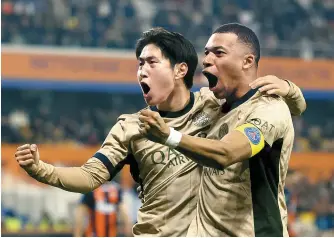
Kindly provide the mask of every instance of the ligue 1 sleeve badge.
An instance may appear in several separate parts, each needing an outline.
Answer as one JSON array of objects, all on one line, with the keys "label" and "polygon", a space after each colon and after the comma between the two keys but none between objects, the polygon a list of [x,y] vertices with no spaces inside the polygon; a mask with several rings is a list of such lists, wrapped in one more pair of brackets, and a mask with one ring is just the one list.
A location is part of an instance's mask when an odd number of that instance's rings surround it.
[{"label": "ligue 1 sleeve badge", "polygon": [[259,129],[254,127],[246,127],[244,130],[245,133],[248,138],[254,145],[258,145],[260,143],[261,139],[261,135]]}]

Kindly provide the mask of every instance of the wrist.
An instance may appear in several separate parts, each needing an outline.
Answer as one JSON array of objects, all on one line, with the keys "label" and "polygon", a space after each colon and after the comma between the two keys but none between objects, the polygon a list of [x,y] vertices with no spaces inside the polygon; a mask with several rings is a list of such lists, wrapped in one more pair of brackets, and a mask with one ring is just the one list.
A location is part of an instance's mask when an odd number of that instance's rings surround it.
[{"label": "wrist", "polygon": [[31,165],[30,167],[25,168],[26,172],[32,177],[33,177],[37,176],[39,172],[41,169],[41,164],[40,162],[42,161],[39,161],[39,163]]},{"label": "wrist", "polygon": [[182,138],[182,133],[178,131],[177,132],[174,128],[170,127],[170,133],[165,143],[165,145],[171,148],[176,148],[179,144]]}]

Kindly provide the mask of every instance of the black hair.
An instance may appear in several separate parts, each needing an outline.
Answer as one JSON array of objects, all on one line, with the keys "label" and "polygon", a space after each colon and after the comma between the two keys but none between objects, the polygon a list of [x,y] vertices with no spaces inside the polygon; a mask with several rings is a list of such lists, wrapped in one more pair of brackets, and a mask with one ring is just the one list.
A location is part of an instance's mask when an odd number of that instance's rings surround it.
[{"label": "black hair", "polygon": [[230,24],[225,24],[218,27],[213,33],[213,34],[218,33],[233,33],[238,36],[238,40],[245,44],[249,47],[251,48],[252,52],[255,56],[255,60],[256,64],[257,67],[260,59],[260,44],[258,38],[254,32],[249,28],[243,25],[236,23],[228,23]]},{"label": "black hair", "polygon": [[158,28],[153,28],[148,31],[143,32],[142,37],[137,41],[136,48],[136,55],[137,59],[138,59],[144,47],[149,44],[153,44],[157,46],[161,51],[163,56],[168,59],[173,67],[178,63],[186,63],[188,67],[188,70],[184,78],[184,83],[189,90],[193,85],[193,79],[194,75],[198,62],[198,57],[195,49],[191,42],[182,35],[178,33],[168,31],[160,27],[156,27]]}]

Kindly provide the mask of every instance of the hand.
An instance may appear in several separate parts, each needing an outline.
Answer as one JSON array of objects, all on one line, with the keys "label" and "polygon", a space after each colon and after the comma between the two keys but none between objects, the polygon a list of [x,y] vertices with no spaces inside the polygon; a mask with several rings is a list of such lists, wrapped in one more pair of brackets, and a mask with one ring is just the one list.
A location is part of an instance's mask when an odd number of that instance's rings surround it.
[{"label": "hand", "polygon": [[165,143],[170,133],[170,129],[168,126],[157,112],[154,112],[150,110],[142,110],[139,115],[139,119],[141,123],[139,124],[140,128],[139,131],[142,135],[155,142],[163,144]]},{"label": "hand", "polygon": [[19,146],[15,154],[15,157],[18,163],[23,169],[29,173],[32,173],[37,171],[39,160],[39,154],[38,150],[37,145],[33,144],[32,145],[28,144],[24,144],[26,145]]},{"label": "hand", "polygon": [[260,77],[258,78],[249,84],[249,85],[252,89],[259,88],[259,92],[270,94],[268,95],[275,94],[284,97],[288,95],[290,88],[290,86],[288,82],[273,75],[266,75],[268,76]]},{"label": "hand", "polygon": [[138,196],[138,198],[142,201],[140,202],[144,203],[144,195],[142,189],[141,185],[140,187],[139,185],[136,190],[137,190]]}]

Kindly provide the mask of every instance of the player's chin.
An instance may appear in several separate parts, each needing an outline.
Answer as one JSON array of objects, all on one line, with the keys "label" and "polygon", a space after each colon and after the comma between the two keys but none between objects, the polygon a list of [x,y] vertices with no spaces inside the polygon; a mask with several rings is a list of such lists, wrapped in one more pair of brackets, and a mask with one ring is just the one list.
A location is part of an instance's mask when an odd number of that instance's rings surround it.
[{"label": "player's chin", "polygon": [[144,98],[144,99],[147,105],[151,106],[155,106],[159,104],[159,100],[158,100],[153,97],[148,97]]},{"label": "player's chin", "polygon": [[218,99],[225,99],[227,96],[224,90],[219,90],[215,92],[213,92],[214,96]]}]

